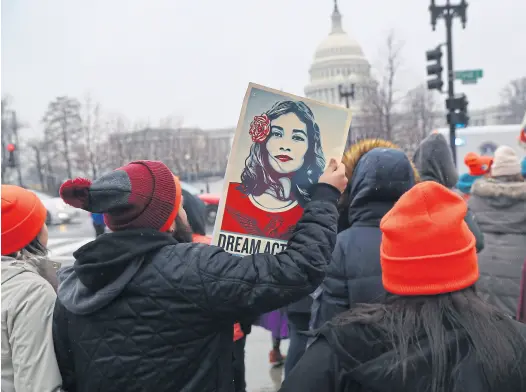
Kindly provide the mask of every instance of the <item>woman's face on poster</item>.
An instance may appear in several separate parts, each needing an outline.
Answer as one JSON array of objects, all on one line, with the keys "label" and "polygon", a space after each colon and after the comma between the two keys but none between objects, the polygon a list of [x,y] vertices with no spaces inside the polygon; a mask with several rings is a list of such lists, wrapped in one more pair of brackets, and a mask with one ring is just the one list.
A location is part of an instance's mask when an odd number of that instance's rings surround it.
[{"label": "woman's face on poster", "polygon": [[269,155],[269,161],[271,166],[277,173],[284,174],[292,173],[298,170],[302,167],[308,147],[307,126],[293,113],[288,113],[277,118],[271,121],[271,127],[270,136],[267,141],[266,147]]}]

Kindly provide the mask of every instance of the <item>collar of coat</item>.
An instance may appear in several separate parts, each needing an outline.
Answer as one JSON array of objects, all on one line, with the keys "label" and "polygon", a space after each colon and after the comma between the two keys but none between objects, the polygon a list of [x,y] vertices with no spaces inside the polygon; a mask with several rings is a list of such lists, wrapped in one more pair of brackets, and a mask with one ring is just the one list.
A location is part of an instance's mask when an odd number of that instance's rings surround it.
[{"label": "collar of coat", "polygon": [[526,200],[526,181],[518,181],[508,182],[500,181],[490,178],[483,178],[474,182],[471,191],[471,193],[480,197],[493,197],[491,198],[505,197],[517,200]]}]

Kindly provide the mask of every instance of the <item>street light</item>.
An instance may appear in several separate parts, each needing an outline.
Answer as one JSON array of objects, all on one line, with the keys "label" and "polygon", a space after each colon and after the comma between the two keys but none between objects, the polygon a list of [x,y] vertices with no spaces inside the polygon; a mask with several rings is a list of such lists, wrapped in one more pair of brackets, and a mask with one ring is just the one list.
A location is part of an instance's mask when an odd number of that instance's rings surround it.
[{"label": "street light", "polygon": [[347,83],[345,84],[341,84],[338,86],[339,90],[339,94],[340,102],[343,98],[345,100],[345,104],[347,109],[351,108],[350,107],[350,99],[354,100],[355,96],[355,87],[354,83]]},{"label": "street light", "polygon": [[[341,84],[338,86],[340,102],[343,98],[345,101],[345,105],[348,110],[350,107],[350,99],[355,99],[355,84],[349,81],[349,77],[347,81],[345,84]],[[349,128],[348,139],[348,143],[350,143],[352,139],[351,134],[351,127]]]}]

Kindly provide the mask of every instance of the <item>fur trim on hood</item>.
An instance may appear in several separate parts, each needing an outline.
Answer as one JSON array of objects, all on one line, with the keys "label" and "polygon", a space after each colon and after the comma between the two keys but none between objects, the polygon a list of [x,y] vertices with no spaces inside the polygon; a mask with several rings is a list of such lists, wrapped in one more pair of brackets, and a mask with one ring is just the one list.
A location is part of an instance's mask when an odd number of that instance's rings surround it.
[{"label": "fur trim on hood", "polygon": [[483,178],[474,182],[471,191],[472,194],[484,198],[500,198],[505,197],[510,199],[526,201],[526,181],[517,181],[509,182],[499,181],[492,178],[487,179]]},{"label": "fur trim on hood", "polygon": [[[399,146],[389,141],[378,138],[373,139],[363,139],[352,145],[349,148],[343,155],[342,162],[345,166],[346,170],[346,176],[348,180],[348,187],[340,199],[339,206],[340,214],[349,204],[349,199],[348,201],[349,194],[348,190],[350,189],[352,177],[355,169],[361,157],[370,151],[376,148],[388,148],[402,150]],[[412,160],[409,160],[414,173],[415,183],[420,182],[420,176]]]},{"label": "fur trim on hood", "polygon": [[[387,140],[377,138],[375,139],[364,139],[352,145],[343,155],[342,163],[344,163],[346,170],[346,176],[350,184],[355,167],[360,159],[360,158],[368,152],[375,148],[389,148],[401,150],[399,146]],[[411,160],[411,165],[413,169],[416,183],[420,182],[420,176],[413,162]]]}]

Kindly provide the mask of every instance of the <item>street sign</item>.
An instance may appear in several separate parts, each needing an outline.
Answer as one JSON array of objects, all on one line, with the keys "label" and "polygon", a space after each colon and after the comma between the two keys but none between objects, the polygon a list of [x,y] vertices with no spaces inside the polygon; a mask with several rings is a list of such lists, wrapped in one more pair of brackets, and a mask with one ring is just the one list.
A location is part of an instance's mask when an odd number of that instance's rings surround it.
[{"label": "street sign", "polygon": [[476,84],[478,80],[479,79],[483,77],[483,72],[482,68],[477,70],[473,70],[455,71],[455,79],[463,81],[462,82],[462,84]]}]

